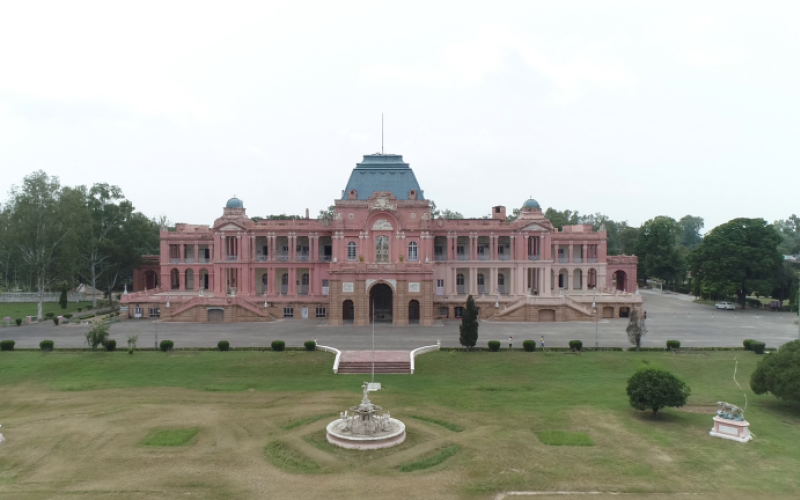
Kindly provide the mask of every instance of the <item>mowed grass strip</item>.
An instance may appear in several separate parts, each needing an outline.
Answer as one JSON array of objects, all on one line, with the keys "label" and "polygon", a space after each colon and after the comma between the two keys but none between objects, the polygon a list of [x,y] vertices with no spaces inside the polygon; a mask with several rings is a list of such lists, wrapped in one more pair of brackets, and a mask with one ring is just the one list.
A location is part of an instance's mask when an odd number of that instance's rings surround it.
[{"label": "mowed grass strip", "polygon": [[309,424],[315,422],[324,418],[331,418],[335,415],[331,413],[323,413],[325,414],[320,414],[306,417],[292,421],[279,427],[284,430],[289,430]]},{"label": "mowed grass strip", "polygon": [[318,463],[300,452],[286,443],[281,441],[274,441],[267,444],[264,449],[266,457],[271,464],[278,468],[288,472],[303,473],[313,473],[319,471],[320,467]]},{"label": "mowed grass strip", "polygon": [[549,446],[594,446],[594,442],[588,434],[583,432],[551,431],[541,431],[536,433],[537,436],[542,443]]},{"label": "mowed grass strip", "polygon": [[402,472],[411,472],[428,469],[436,466],[440,464],[457,453],[461,448],[461,446],[453,444],[437,451],[436,453],[407,464],[400,465],[398,469]]},{"label": "mowed grass strip", "polygon": [[144,446],[171,447],[183,446],[189,443],[199,433],[199,428],[194,427],[192,428],[164,429],[154,429],[139,443]]},{"label": "mowed grass strip", "polygon": [[453,432],[461,432],[465,429],[462,426],[445,421],[424,416],[418,415],[409,415],[410,418],[421,421],[429,423],[443,427]]}]

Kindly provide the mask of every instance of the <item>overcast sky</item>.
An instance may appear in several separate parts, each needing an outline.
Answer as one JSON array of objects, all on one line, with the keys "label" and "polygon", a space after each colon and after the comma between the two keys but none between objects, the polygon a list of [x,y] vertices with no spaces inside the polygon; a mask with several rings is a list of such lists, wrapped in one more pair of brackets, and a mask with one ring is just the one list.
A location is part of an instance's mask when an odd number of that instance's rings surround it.
[{"label": "overcast sky", "polygon": [[519,207],[531,195],[544,207],[602,213],[637,225],[657,215],[705,217],[707,230],[734,217],[762,217],[770,221],[798,213],[800,146],[800,2],[623,2],[597,1],[307,2],[52,2],[0,0],[0,197],[33,170],[42,169],[69,185],[103,182],[119,185],[140,211],[152,216],[165,215],[174,222],[211,224],[231,195],[241,197],[250,216],[311,211],[312,217],[339,197],[357,161],[381,149],[381,113],[385,114],[385,152],[402,154],[411,165],[427,198],[472,218],[488,214],[491,206]]}]

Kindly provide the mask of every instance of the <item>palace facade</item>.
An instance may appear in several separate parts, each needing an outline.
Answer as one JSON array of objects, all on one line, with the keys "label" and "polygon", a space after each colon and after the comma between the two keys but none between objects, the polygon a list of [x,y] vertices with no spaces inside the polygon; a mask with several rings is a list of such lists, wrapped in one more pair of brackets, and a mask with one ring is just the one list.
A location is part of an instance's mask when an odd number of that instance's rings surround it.
[{"label": "palace facade", "polygon": [[508,222],[504,206],[491,207],[492,219],[448,219],[431,216],[431,203],[425,197],[409,164],[399,155],[369,154],[355,167],[330,219],[249,219],[242,200],[231,198],[213,225],[177,224],[174,230],[162,230],[160,256],[147,256],[144,265],[134,271],[133,292],[121,297],[129,318],[161,317],[164,321],[197,322],[233,322],[270,321],[281,318],[324,318],[332,325],[368,325],[372,318],[398,325],[431,325],[437,319],[461,317],[468,294],[475,298],[481,318],[493,321],[565,321],[623,317],[642,306],[636,290],[636,256],[607,256],[606,231],[594,231],[590,225],[566,226],[560,231],[552,226],[534,199],[524,200],[518,219]]}]

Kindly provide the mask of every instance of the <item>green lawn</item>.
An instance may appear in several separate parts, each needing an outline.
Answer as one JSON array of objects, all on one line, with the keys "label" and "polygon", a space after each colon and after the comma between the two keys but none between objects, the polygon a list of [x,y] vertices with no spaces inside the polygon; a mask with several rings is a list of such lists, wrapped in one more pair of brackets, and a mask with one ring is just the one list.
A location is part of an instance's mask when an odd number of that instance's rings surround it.
[{"label": "green lawn", "polygon": [[[182,496],[179,484],[201,484],[207,498],[290,498],[279,491],[255,487],[258,482],[301,486],[310,497],[349,498],[358,493],[365,477],[381,481],[385,498],[490,498],[502,491],[602,491],[606,492],[794,495],[800,488],[800,407],[779,402],[771,396],[755,396],[749,389],[748,378],[760,357],[750,352],[708,352],[685,354],[618,352],[584,353],[579,356],[556,353],[435,352],[418,357],[416,375],[379,375],[384,389],[370,397],[407,424],[408,441],[393,449],[365,452],[337,449],[325,441],[324,426],[347,407],[359,403],[364,376],[332,375],[332,355],[320,352],[182,352],[172,353],[68,353],[0,352],[0,392],[5,395],[0,417],[10,458],[0,458],[0,497],[13,492],[93,489],[91,467],[102,467],[107,474],[138,477],[151,473],[149,467],[169,467],[170,474],[147,485],[165,492],[158,499]],[[693,392],[684,410],[667,409],[654,421],[650,412],[637,412],[628,406],[624,383],[637,369],[645,366],[666,368],[687,382]],[[738,359],[738,379],[748,397],[746,415],[756,439],[746,445],[708,437],[717,400],[745,406],[744,394],[733,381],[734,359]],[[193,445],[168,449],[183,455],[154,456],[138,445],[153,429],[200,429]],[[58,472],[63,461],[72,464],[71,472],[52,479],[42,475],[47,466]],[[84,428],[87,441],[71,446],[67,436]],[[121,487],[118,498],[139,498]],[[100,461],[108,449],[114,460]],[[39,463],[48,446],[48,462]]]},{"label": "green lawn", "polygon": [[[29,315],[35,318],[37,314],[37,303],[25,302],[12,302],[10,303],[0,303],[0,322],[5,327],[5,323],[1,318],[10,317],[12,318],[11,326],[15,326],[14,319],[19,318],[23,319]],[[67,309],[62,309],[58,302],[47,302],[43,303],[43,316],[50,312],[57,316],[66,313],[76,313],[78,308],[83,308],[84,312],[88,306],[91,306],[92,301],[84,301],[80,302],[69,302]],[[98,308],[102,302],[98,301]]]}]

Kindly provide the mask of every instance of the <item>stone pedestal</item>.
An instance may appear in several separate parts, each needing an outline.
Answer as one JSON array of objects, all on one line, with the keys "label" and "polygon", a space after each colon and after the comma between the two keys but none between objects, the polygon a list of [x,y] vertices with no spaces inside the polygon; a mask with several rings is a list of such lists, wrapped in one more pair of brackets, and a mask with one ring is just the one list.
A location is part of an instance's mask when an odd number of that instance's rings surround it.
[{"label": "stone pedestal", "polygon": [[713,417],[714,422],[714,426],[709,433],[712,436],[739,442],[746,442],[752,439],[752,437],[749,431],[749,422],[743,420],[741,421],[725,419],[718,416]]}]

